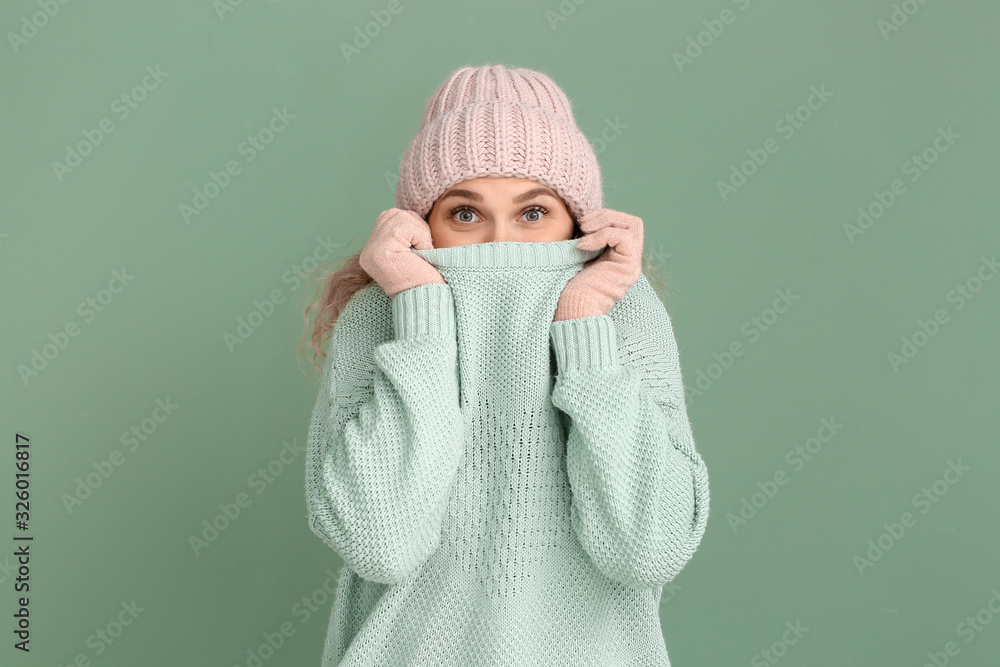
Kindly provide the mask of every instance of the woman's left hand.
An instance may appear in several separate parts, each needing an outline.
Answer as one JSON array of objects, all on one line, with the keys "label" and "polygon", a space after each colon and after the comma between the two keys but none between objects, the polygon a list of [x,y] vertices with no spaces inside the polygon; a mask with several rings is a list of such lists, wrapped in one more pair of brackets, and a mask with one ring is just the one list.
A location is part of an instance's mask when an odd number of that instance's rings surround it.
[{"label": "woman's left hand", "polygon": [[609,313],[615,302],[621,300],[629,289],[638,279],[642,271],[643,221],[638,217],[608,208],[602,208],[591,212],[579,219],[579,226],[584,235],[578,240],[576,247],[582,250],[596,250],[608,245],[606,250],[569,280],[561,292],[553,320],[556,321]]}]

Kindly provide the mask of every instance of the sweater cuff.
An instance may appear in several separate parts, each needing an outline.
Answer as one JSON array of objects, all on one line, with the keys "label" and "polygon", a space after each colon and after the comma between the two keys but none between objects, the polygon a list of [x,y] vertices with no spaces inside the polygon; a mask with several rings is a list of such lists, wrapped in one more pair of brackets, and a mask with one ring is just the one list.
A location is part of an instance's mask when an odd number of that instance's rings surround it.
[{"label": "sweater cuff", "polygon": [[392,317],[396,340],[423,337],[439,337],[454,338],[456,330],[453,298],[450,285],[446,283],[429,283],[410,288],[396,294],[392,299]]},{"label": "sweater cuff", "polygon": [[598,315],[555,321],[550,326],[550,335],[558,372],[562,372],[584,368],[613,366],[619,364],[617,347],[616,328],[610,315],[603,314]]}]

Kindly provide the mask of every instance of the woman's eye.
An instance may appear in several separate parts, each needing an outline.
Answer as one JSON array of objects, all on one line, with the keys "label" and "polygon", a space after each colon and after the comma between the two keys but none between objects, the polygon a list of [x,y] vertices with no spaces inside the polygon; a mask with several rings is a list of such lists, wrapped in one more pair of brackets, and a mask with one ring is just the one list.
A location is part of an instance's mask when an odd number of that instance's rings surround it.
[{"label": "woman's eye", "polygon": [[530,222],[539,222],[544,216],[547,212],[544,208],[536,206],[528,210],[524,215],[529,216],[534,213],[538,213],[538,217],[527,220]]},{"label": "woman's eye", "polygon": [[[467,213],[472,215],[476,215],[469,208],[465,207],[460,207],[453,210],[451,214],[452,217],[455,217],[456,214]],[[459,218],[461,222],[472,222],[472,220],[467,219],[463,218]]]},{"label": "woman's eye", "polygon": [[[451,210],[450,217],[456,219],[460,222],[465,223],[471,223],[477,220],[475,212],[467,206],[461,206]],[[526,221],[532,223],[540,222],[549,211],[542,206],[533,206],[522,215],[526,216]],[[471,218],[465,216],[473,216]]]}]

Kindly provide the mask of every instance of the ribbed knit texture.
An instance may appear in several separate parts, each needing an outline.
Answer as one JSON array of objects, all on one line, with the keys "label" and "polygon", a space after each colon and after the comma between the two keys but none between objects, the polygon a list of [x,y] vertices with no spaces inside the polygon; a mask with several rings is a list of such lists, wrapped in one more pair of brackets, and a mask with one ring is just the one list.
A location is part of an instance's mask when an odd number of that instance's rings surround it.
[{"label": "ribbed knit texture", "polygon": [[434,92],[428,101],[417,133],[412,139],[401,160],[396,195],[396,206],[425,216],[445,190],[464,180],[489,176],[519,177],[536,181],[552,188],[564,199],[570,211],[577,219],[602,206],[602,187],[600,167],[594,149],[577,125],[568,96],[546,73],[525,68],[489,64],[476,67],[466,66],[456,69]]},{"label": "ribbed knit texture", "polygon": [[343,561],[321,664],[328,667],[670,666],[658,615],[663,585],[674,579],[695,552],[705,531],[709,509],[708,473],[695,447],[686,411],[680,365],[670,318],[644,275],[608,314],[551,322],[562,286],[600,251],[579,250],[575,239],[548,243],[498,242],[414,251],[437,267],[448,283],[419,285],[390,298],[375,284],[356,293],[335,327],[308,435],[306,490],[309,526]]}]

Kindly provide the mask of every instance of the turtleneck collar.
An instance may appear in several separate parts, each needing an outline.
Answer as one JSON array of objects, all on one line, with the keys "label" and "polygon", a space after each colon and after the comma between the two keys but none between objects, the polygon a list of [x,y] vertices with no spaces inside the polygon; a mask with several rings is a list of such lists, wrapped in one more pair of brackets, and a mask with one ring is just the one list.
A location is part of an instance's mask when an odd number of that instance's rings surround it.
[{"label": "turtleneck collar", "polygon": [[413,249],[413,251],[436,267],[490,268],[535,268],[580,265],[600,255],[604,249],[596,250],[582,250],[576,247],[577,239],[570,239],[562,241],[541,242],[500,241],[421,250]]}]

